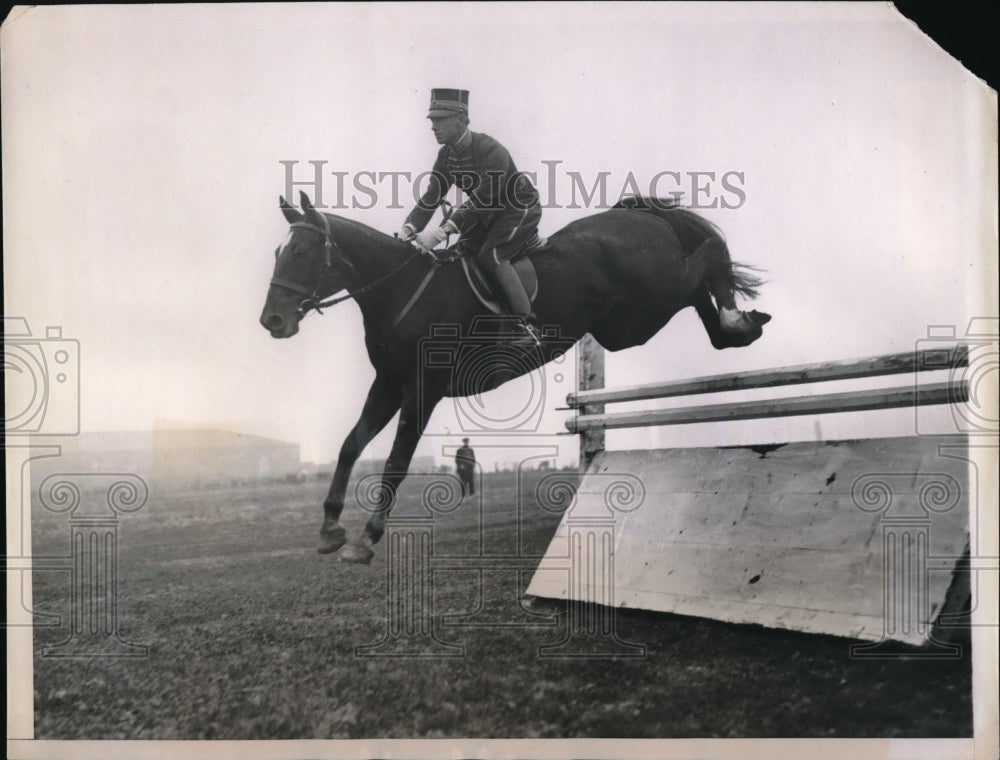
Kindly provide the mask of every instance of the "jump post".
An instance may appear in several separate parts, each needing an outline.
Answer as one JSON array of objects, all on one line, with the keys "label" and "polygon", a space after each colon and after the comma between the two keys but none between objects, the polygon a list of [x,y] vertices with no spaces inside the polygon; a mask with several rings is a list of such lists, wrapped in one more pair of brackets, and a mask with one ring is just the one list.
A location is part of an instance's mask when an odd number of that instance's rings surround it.
[{"label": "jump post", "polygon": [[[581,436],[581,484],[527,592],[531,595],[646,609],[875,641],[852,647],[855,656],[882,656],[901,643],[921,646],[928,656],[954,656],[954,649],[941,634],[969,596],[958,571],[968,542],[968,441],[961,435],[794,442],[776,445],[624,451],[605,451],[604,430],[657,425],[671,425],[964,404],[969,396],[968,380],[952,376],[969,365],[968,345],[694,378],[605,390],[603,349],[588,335],[579,346],[579,389],[566,400],[578,413],[565,426]],[[694,404],[670,408],[608,413],[605,406],[618,403],[827,382],[906,375],[909,382],[870,390],[839,391],[764,400]],[[581,549],[578,527],[598,514],[614,523],[611,539]],[[577,562],[608,568],[577,584],[566,578],[566,556]],[[949,379],[923,383],[923,372],[950,370]]]}]

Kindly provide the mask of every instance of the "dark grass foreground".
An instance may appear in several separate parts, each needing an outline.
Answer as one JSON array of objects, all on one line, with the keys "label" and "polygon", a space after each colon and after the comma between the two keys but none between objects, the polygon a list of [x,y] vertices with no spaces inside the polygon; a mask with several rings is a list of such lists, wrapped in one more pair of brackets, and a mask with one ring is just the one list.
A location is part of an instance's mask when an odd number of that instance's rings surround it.
[{"label": "dark grass foreground", "polygon": [[[370,567],[345,566],[314,552],[325,482],[313,481],[158,495],[120,522],[120,634],[125,640],[150,647],[147,658],[56,659],[41,656],[41,646],[66,640],[71,617],[68,573],[35,573],[35,612],[61,615],[61,626],[35,629],[35,732],[39,739],[483,738],[566,737],[969,737],[972,731],[971,652],[956,660],[851,660],[849,640],[625,610],[616,615],[619,638],[646,647],[646,657],[629,659],[539,659],[539,646],[558,642],[563,606],[540,599],[524,611],[515,601],[532,574],[513,571],[444,571],[435,573],[432,590],[440,637],[464,650],[464,656],[446,659],[357,657],[356,648],[382,641],[386,634],[386,569],[384,545]],[[559,521],[557,510],[538,509],[535,489],[540,473],[494,473],[486,476],[484,544],[489,551],[542,555]],[[33,520],[35,553],[68,554],[69,534],[65,515],[36,514]],[[436,552],[468,553],[480,536],[476,523],[455,518],[438,525]],[[349,529],[361,528],[361,515],[348,504]],[[456,627],[462,620],[486,623],[484,627]],[[515,506],[521,492],[520,532]],[[502,629],[497,623],[525,623]]]}]

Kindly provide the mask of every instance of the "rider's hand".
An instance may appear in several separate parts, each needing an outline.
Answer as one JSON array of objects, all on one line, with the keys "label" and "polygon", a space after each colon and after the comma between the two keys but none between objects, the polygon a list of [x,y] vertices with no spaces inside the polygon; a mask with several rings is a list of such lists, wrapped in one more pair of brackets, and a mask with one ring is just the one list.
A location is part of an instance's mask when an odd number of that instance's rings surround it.
[{"label": "rider's hand", "polygon": [[415,236],[415,244],[424,251],[430,251],[446,239],[448,234],[444,227],[439,227],[432,230],[425,230]]},{"label": "rider's hand", "polygon": [[415,227],[408,223],[403,225],[398,234],[398,238],[405,242],[413,240],[417,233]]}]

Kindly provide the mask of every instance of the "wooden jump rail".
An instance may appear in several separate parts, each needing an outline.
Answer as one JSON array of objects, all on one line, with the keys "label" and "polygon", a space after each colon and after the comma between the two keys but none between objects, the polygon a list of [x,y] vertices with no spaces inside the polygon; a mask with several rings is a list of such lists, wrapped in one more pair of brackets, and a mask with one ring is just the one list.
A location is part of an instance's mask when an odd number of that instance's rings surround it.
[{"label": "wooden jump rail", "polygon": [[569,394],[566,401],[570,407],[583,410],[581,414],[565,423],[572,433],[620,428],[697,423],[872,410],[966,402],[969,396],[968,380],[944,381],[926,384],[822,394],[766,400],[685,406],[677,408],[604,413],[603,404],[805,384],[826,381],[866,378],[954,369],[968,366],[968,345],[959,345],[949,350],[931,349],[858,359],[800,365],[774,369],[733,373],[610,390],[601,388],[587,389]]},{"label": "wooden jump rail", "polygon": [[[763,454],[752,447],[685,447],[607,451],[604,446],[605,429],[728,421],[964,403],[970,401],[970,348],[959,343],[895,354],[716,375],[608,390],[604,388],[604,353],[590,335],[585,337],[578,352],[580,389],[566,399],[578,415],[565,426],[580,437],[580,485],[527,592],[533,596],[649,610],[874,641],[851,648],[853,657],[880,657],[918,645],[930,656],[954,656],[961,650],[935,637],[957,631],[968,590],[969,483],[968,436],[950,436],[948,441],[921,435],[824,442],[789,442]],[[870,378],[863,390],[832,386],[738,401],[696,403],[691,396]],[[678,397],[676,407],[606,413],[604,405]]]}]

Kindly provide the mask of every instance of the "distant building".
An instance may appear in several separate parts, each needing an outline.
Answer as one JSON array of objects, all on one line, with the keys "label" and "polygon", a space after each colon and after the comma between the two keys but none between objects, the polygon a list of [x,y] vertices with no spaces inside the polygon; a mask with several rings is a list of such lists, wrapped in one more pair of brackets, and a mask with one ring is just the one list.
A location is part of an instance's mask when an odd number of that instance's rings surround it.
[{"label": "distant building", "polygon": [[[357,461],[352,471],[352,477],[358,477],[373,473],[381,473],[385,466],[385,459],[362,459]],[[440,468],[437,465],[433,456],[414,456],[411,461],[408,471],[410,473],[422,474],[439,472]]]},{"label": "distant building", "polygon": [[299,444],[221,430],[155,430],[83,433],[60,440],[61,456],[34,460],[31,465],[32,484],[35,488],[47,475],[58,472],[114,472],[133,473],[160,487],[202,485],[214,483],[253,482],[302,474]]}]

